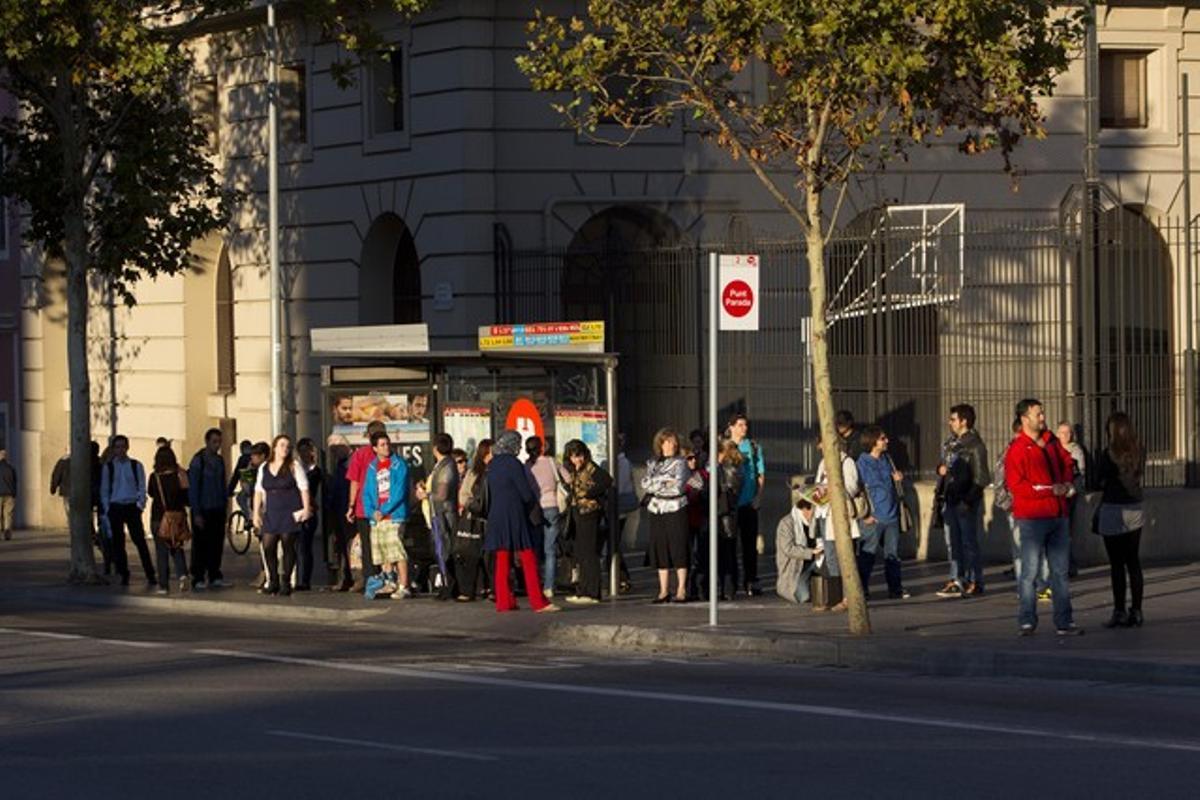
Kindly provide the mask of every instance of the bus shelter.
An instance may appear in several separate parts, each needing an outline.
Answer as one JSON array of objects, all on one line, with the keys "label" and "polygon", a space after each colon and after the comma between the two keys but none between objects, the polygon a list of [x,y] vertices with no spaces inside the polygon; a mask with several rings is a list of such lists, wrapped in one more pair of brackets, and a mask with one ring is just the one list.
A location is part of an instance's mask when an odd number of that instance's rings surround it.
[{"label": "bus shelter", "polygon": [[[545,453],[559,454],[567,441],[578,438],[588,445],[594,460],[617,479],[618,421],[616,404],[618,355],[604,352],[508,351],[464,351],[420,352],[366,348],[357,350],[341,347],[326,352],[315,348],[311,356],[321,363],[322,432],[325,446],[343,436],[352,447],[366,445],[366,426],[373,421],[383,422],[396,449],[422,478],[435,465],[432,436],[443,432],[452,435],[456,446],[473,456],[477,443],[512,428],[525,439],[537,435],[545,442]],[[617,494],[615,484],[607,508],[611,596],[616,597],[618,538]],[[424,525],[422,514],[411,515],[412,524]]]}]

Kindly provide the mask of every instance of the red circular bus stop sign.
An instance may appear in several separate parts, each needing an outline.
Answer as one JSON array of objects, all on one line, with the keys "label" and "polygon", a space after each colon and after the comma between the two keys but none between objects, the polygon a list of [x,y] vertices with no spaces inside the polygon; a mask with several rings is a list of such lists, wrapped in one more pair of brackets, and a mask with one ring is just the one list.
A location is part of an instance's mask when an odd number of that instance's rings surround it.
[{"label": "red circular bus stop sign", "polygon": [[728,282],[723,289],[721,299],[725,313],[733,317],[739,318],[748,315],[754,307],[755,300],[754,293],[751,287],[745,280],[735,279]]}]

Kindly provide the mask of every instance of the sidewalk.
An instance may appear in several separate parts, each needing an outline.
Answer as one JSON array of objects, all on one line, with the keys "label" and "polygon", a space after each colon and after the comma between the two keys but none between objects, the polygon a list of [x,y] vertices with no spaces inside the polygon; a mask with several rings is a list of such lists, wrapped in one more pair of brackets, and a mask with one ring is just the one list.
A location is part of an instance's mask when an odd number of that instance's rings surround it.
[{"label": "sidewalk", "polygon": [[980,677],[1027,677],[1200,686],[1200,563],[1157,566],[1146,570],[1146,627],[1111,631],[1100,627],[1111,611],[1107,568],[1086,569],[1072,585],[1076,621],[1088,630],[1085,636],[1061,640],[1054,635],[1049,603],[1039,604],[1040,631],[1031,638],[1016,637],[1016,600],[1012,580],[1002,577],[1003,567],[992,568],[987,596],[970,600],[940,600],[932,594],[944,582],[944,564],[906,564],[906,584],[916,596],[906,601],[880,601],[872,604],[872,637],[849,637],[844,615],[816,614],[770,595],[720,605],[721,627],[709,628],[707,604],[650,606],[651,571],[634,568],[635,593],[594,607],[566,607],[559,615],[497,614],[489,603],[440,603],[428,598],[366,602],[361,596],[317,591],[277,599],[256,594],[250,584],[258,570],[257,554],[239,557],[226,552],[225,572],[233,587],[158,597],[137,578],[136,556],[130,547],[133,586],[70,587],[64,584],[67,545],[64,532],[21,532],[11,542],[0,542],[0,608],[28,613],[57,606],[88,606],[310,624],[371,627],[379,625],[434,634],[587,649],[650,651],[722,658],[755,657],[826,666]]}]

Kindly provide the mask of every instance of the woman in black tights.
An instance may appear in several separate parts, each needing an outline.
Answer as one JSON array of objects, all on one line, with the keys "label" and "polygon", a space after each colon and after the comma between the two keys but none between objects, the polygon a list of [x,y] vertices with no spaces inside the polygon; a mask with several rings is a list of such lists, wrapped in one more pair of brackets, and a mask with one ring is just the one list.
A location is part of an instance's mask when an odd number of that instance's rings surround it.
[{"label": "woman in black tights", "polygon": [[[259,468],[254,498],[253,514],[255,527],[262,531],[261,541],[266,565],[268,583],[260,592],[273,595],[280,594],[286,596],[291,594],[291,577],[296,558],[296,541],[302,525],[312,516],[308,478],[304,468],[293,455],[291,438],[279,434],[272,443],[272,458]],[[283,551],[283,573],[282,582],[279,570],[277,548],[281,543]]]},{"label": "woman in black tights", "polygon": [[[1106,628],[1142,626],[1143,575],[1138,554],[1143,523],[1143,477],[1145,465],[1145,450],[1138,438],[1128,415],[1118,411],[1111,414],[1106,424],[1108,443],[1097,459],[1098,485],[1103,494],[1093,527],[1103,538],[1110,562],[1114,609]],[[1131,597],[1130,606],[1126,609],[1126,573]]]}]

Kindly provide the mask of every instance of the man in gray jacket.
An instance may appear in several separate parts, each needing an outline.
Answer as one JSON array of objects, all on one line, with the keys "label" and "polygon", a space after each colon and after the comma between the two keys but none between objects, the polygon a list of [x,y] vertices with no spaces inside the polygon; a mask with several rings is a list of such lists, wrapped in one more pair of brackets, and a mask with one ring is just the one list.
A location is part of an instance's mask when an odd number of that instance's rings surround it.
[{"label": "man in gray jacket", "polygon": [[984,588],[981,551],[979,535],[982,524],[982,504],[984,488],[991,484],[990,465],[986,446],[975,429],[976,414],[974,408],[966,403],[951,407],[949,424],[955,439],[948,450],[946,460],[938,469],[938,474],[945,477],[945,517],[950,533],[951,555],[957,565],[957,580],[954,586],[949,584],[938,595],[944,597],[951,596],[970,597],[984,594]]}]

